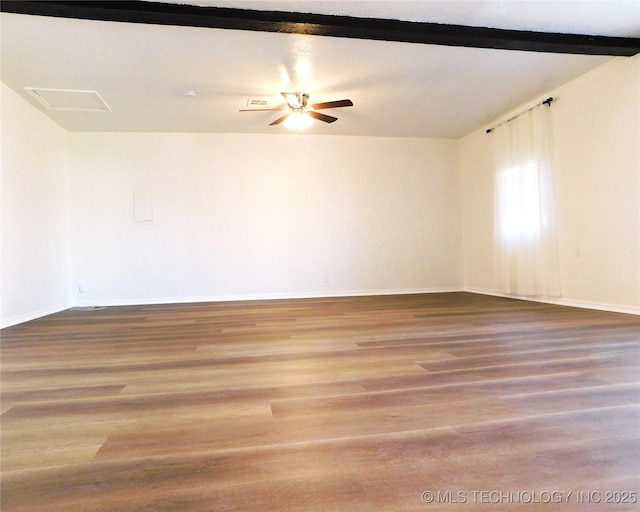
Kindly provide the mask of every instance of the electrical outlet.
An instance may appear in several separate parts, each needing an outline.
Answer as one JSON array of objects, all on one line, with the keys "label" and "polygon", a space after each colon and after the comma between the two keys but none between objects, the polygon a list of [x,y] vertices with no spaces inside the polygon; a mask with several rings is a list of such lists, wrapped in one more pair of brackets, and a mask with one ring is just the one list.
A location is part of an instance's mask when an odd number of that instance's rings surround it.
[{"label": "electrical outlet", "polygon": [[78,287],[78,292],[81,293],[86,293],[87,291],[87,286],[85,282],[79,282]]}]

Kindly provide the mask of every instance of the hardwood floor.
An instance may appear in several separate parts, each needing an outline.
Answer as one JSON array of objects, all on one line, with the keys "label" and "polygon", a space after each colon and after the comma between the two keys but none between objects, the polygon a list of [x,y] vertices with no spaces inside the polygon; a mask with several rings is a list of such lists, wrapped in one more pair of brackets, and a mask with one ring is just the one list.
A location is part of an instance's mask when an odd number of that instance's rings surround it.
[{"label": "hardwood floor", "polygon": [[640,511],[640,317],[460,293],[441,294],[128,307],[115,307],[94,311],[68,311],[0,331],[2,338],[2,511],[448,511],[575,511]]}]

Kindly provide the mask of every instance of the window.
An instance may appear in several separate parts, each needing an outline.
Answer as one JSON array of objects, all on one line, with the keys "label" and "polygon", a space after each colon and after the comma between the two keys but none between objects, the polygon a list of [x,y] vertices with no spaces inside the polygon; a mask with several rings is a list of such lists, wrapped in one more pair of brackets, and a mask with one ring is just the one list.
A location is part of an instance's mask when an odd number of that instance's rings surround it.
[{"label": "window", "polygon": [[539,236],[541,215],[540,208],[540,195],[538,175],[538,167],[535,161],[529,161],[521,165],[499,171],[496,176],[496,199],[499,204],[500,215],[498,219],[498,234],[501,239],[515,243],[529,243]]}]

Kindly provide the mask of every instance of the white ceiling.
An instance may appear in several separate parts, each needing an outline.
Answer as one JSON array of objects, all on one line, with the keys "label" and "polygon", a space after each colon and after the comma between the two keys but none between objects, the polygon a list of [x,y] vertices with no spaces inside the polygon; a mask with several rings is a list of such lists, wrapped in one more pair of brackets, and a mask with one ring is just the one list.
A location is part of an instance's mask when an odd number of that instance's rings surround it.
[{"label": "white ceiling", "polygon": [[[1,13],[1,79],[69,131],[96,131],[286,133],[285,126],[267,126],[281,114],[277,112],[237,112],[251,99],[268,99],[275,107],[283,103],[279,91],[303,90],[311,94],[311,103],[350,98],[355,106],[323,111],[340,119],[331,125],[315,121],[308,133],[317,134],[458,138],[487,125],[523,103],[537,99],[558,86],[608,61],[611,57],[572,55],[452,47],[303,35],[66,19]],[[199,5],[371,17],[504,28],[631,37],[640,37],[640,1],[611,1],[355,1],[219,0],[193,3]],[[23,90],[27,87],[96,90],[109,106],[111,112],[48,111]],[[184,97],[184,89],[196,89],[197,97]]]}]

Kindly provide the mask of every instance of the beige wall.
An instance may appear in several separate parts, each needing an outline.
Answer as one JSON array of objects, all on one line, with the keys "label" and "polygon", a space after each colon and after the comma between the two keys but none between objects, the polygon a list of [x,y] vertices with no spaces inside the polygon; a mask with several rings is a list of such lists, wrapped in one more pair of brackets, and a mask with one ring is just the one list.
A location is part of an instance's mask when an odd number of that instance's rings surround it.
[{"label": "beige wall", "polygon": [[[74,281],[86,284],[86,292],[76,298],[85,303],[126,303],[433,291],[460,289],[461,241],[457,142],[450,140],[280,135],[198,134],[107,134],[71,133]],[[134,189],[153,195],[154,223],[136,223],[132,221]]]},{"label": "beige wall", "polygon": [[[640,313],[640,57],[615,59],[548,94],[555,98],[552,108],[556,167],[556,195],[562,294],[562,303]],[[463,234],[464,246],[464,282],[467,289],[488,292],[492,291],[492,236],[493,208],[491,136],[480,130],[460,140],[460,168],[462,179]]]},{"label": "beige wall", "polygon": [[67,308],[71,305],[68,242],[68,170],[67,133],[2,83],[1,94],[2,129],[1,180],[1,225],[0,326],[14,324]]}]

